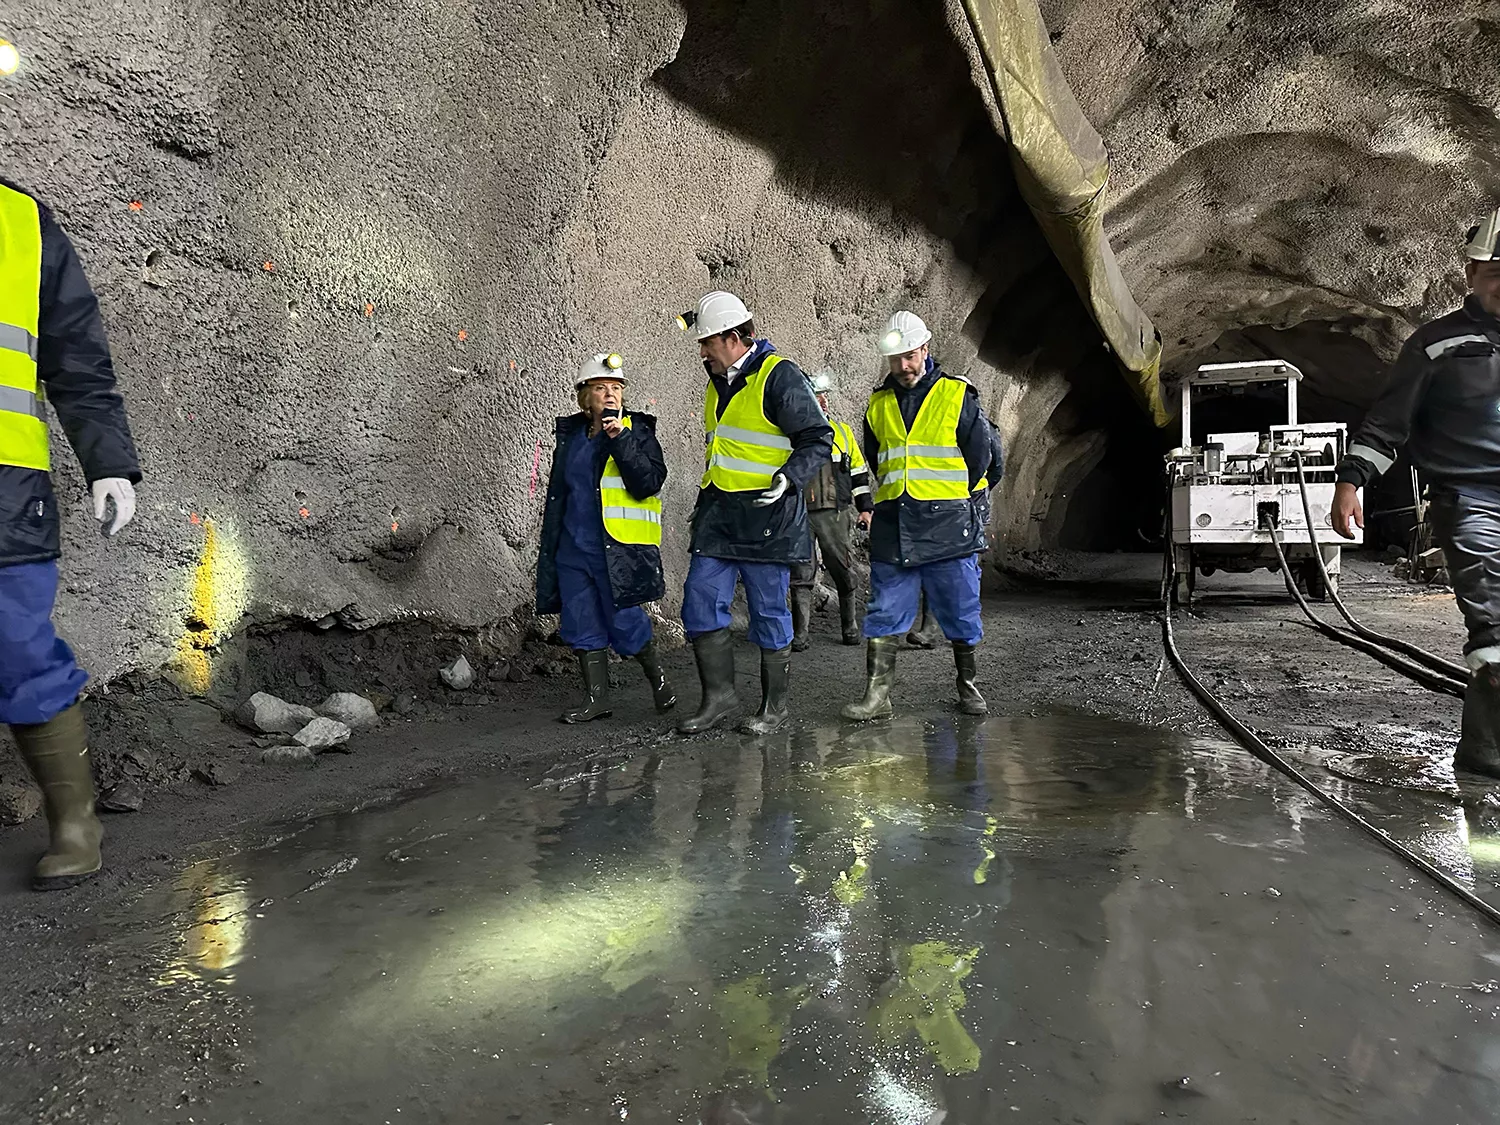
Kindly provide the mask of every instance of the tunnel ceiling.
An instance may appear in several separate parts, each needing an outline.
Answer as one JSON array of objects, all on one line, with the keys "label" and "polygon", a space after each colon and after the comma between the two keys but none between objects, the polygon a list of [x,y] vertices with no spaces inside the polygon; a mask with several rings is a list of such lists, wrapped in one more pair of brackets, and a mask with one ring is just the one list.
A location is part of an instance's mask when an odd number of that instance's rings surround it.
[{"label": "tunnel ceiling", "polygon": [[[701,372],[670,318],[711,285],[740,289],[784,353],[841,374],[835,410],[852,417],[878,373],[870,342],[893,307],[914,307],[931,322],[944,364],[974,380],[1009,447],[995,530],[1002,555],[1056,544],[1080,490],[1105,507],[1094,475],[1150,465],[1154,436],[1017,190],[993,97],[962,5],[880,0],[650,0],[578,4],[159,0],[126,8],[88,0],[0,1],[0,34],[22,46],[24,68],[0,87],[0,157],[6,174],[51,202],[75,238],[98,288],[147,468],[141,517],[126,539],[106,545],[90,529],[75,467],[58,465],[68,518],[63,625],[99,676],[174,661],[191,620],[229,631],[248,622],[332,616],[357,627],[414,616],[491,632],[502,645],[525,628],[553,415],[568,409],[568,375],[580,353],[615,347],[628,356],[633,404],[657,412],[671,468],[667,508],[686,513],[701,452]],[[1497,184],[1500,18],[1493,3],[1330,4],[1052,0],[1041,4],[1062,69],[1115,159],[1108,230],[1130,287],[1162,334],[1169,373],[1246,348],[1295,351],[1332,404],[1357,412],[1406,331],[1457,302],[1456,244]],[[682,520],[670,521],[665,552],[672,590],[686,568]]]}]

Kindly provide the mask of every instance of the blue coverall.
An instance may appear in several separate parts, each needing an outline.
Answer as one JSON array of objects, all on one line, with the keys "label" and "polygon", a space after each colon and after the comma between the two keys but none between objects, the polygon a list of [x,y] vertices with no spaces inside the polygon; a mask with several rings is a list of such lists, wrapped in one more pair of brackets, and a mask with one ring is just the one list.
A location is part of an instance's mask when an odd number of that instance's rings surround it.
[{"label": "blue coverall", "polygon": [[591,438],[581,431],[559,453],[564,459],[563,483],[565,488],[563,528],[556,554],[557,579],[562,602],[559,634],[574,650],[593,651],[610,647],[623,657],[636,656],[652,638],[651,619],[639,605],[618,609],[614,606],[605,556],[603,522],[598,483],[608,452],[603,432]]}]

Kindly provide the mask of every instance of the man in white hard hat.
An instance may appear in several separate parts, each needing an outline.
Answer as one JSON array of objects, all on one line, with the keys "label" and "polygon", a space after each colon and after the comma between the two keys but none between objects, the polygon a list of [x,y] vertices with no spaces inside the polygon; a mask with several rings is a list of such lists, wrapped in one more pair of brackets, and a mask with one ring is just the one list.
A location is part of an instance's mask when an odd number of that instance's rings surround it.
[{"label": "man in white hard hat", "polygon": [[1365,526],[1358,490],[1390,468],[1402,447],[1430,486],[1432,525],[1444,552],[1455,595],[1467,627],[1466,660],[1470,671],[1454,768],[1500,779],[1500,212],[1498,208],[1468,234],[1465,271],[1470,293],[1460,309],[1419,327],[1402,349],[1383,392],[1352,439],[1348,454],[1339,465],[1331,521],[1337,533],[1351,539],[1350,522]]},{"label": "man in white hard hat", "polygon": [[677,700],[659,659],[650,619],[641,606],[664,595],[664,578],[660,554],[662,506],[658,496],[668,472],[655,431],[655,417],[623,408],[626,379],[619,353],[594,355],[583,362],[574,385],[579,412],[557,418],[555,449],[549,479],[538,562],[537,612],[561,615],[559,633],[578,658],[586,702],[561,714],[561,722],[578,723],[611,716],[609,649],[636,660],[644,670],[658,712],[670,710]]},{"label": "man in white hard hat", "polygon": [[[828,395],[833,388],[833,373],[825,369],[813,375],[809,382],[818,403],[834,431],[831,459],[821,466],[806,490],[805,500],[819,555],[838,593],[843,644],[858,645],[860,637],[854,576],[852,530],[855,522],[868,529],[873,511],[869,469],[852,426],[833,417]],[[794,651],[803,651],[810,646],[809,630],[817,565],[817,557],[792,569],[791,584]]]},{"label": "man in white hard hat", "polygon": [[80,695],[88,678],[51,622],[59,576],[61,507],[52,484],[48,413],[55,413],[90,483],[95,513],[112,537],[133,519],[141,472],[124,404],[120,396],[98,303],[71,242],[46,207],[24,191],[0,181],[0,723],[8,724],[27,765],[43,793],[51,845],[36,867],[33,884],[39,890],[61,889],[91,877],[102,868],[102,828],[97,817],[87,730]]},{"label": "man in white hard hat", "polygon": [[928,352],[932,333],[916,314],[901,310],[890,319],[877,347],[890,372],[872,395],[866,412],[863,442],[867,459],[875,466],[876,492],[871,538],[871,597],[863,630],[868,643],[865,698],[843,708],[844,718],[859,721],[890,716],[896,652],[916,617],[923,593],[953,649],[960,712],[977,715],[987,714],[987,705],[977,686],[977,647],[982,638],[979,553],[987,547],[983,497],[991,483],[987,478],[994,462],[993,433],[973,387],[964,379],[944,373]]},{"label": "man in white hard hat", "polygon": [[691,560],[684,593],[683,622],[694,649],[703,689],[701,706],[677,728],[690,734],[716,727],[737,705],[729,615],[737,581],[743,582],[750,614],[749,639],[761,649],[762,702],[758,713],[739,725],[744,733],[767,734],[782,726],[788,714],[790,656],[793,633],[788,598],[791,566],[812,559],[813,543],[802,490],[830,455],[832,432],[798,366],[778,354],[768,339],[757,338],[753,316],[742,300],[729,292],[705,294],[694,310],[679,316],[679,324],[694,335],[709,379],[704,396],[705,468],[692,517]]}]

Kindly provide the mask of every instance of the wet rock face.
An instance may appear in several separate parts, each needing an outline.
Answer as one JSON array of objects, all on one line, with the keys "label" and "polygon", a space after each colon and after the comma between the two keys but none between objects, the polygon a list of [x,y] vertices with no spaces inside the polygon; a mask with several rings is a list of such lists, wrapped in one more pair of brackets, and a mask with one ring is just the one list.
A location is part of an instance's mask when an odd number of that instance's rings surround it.
[{"label": "wet rock face", "polygon": [[[1092,327],[1017,196],[960,6],[644,0],[641,4],[414,6],[154,3],[115,12],[76,0],[38,0],[7,16],[26,63],[0,97],[0,166],[56,208],[98,288],[148,474],[136,527],[108,545],[92,532],[82,502],[69,501],[61,621],[98,678],[130,666],[201,661],[202,641],[257,621],[298,617],[360,627],[412,617],[473,629],[528,606],[555,414],[572,410],[569,374],[582,353],[609,346],[627,356],[630,406],[654,412],[673,475],[663,496],[670,512],[689,510],[701,455],[701,368],[670,317],[711,286],[739,289],[782,352],[840,373],[834,411],[852,421],[880,371],[871,346],[885,315],[907,304],[929,319],[945,366],[971,376],[1010,446],[994,527],[1005,553],[1058,543],[1090,479],[1128,471],[1111,460],[1125,442],[1152,445]],[[1051,1],[1044,5],[1066,71],[1118,159],[1112,228],[1127,274],[1177,360],[1207,353],[1225,332],[1317,323],[1365,348],[1367,374],[1335,395],[1353,410],[1409,325],[1454,303],[1453,242],[1495,180],[1496,32],[1476,0],[1389,17],[1348,2],[1307,15],[1296,3]],[[666,522],[669,617],[686,567],[686,520]],[[58,449],[61,496],[83,495],[76,466]]]}]

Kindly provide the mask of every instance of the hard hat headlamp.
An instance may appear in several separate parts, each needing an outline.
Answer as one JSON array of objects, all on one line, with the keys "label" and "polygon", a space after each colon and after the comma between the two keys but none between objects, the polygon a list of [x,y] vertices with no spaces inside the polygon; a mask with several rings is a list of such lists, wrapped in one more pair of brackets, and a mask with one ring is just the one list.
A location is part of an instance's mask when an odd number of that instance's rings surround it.
[{"label": "hard hat headlamp", "polygon": [[896,354],[900,354],[900,350],[904,337],[901,331],[893,329],[884,336],[882,340],[882,344],[885,349],[892,351]]},{"label": "hard hat headlamp", "polygon": [[682,331],[686,332],[696,324],[697,320],[697,314],[696,310],[688,310],[678,315],[675,319],[677,324]]},{"label": "hard hat headlamp", "polygon": [[8,76],[16,73],[19,68],[21,60],[18,48],[8,40],[0,39],[0,75]]},{"label": "hard hat headlamp", "polygon": [[616,353],[611,353],[604,358],[604,364],[609,370],[616,371],[620,370],[623,366],[623,360],[622,356]]}]

